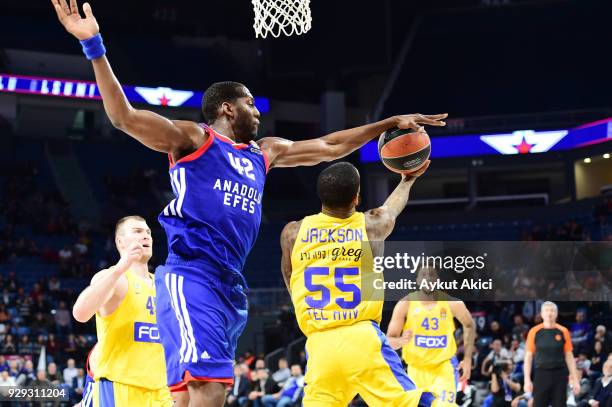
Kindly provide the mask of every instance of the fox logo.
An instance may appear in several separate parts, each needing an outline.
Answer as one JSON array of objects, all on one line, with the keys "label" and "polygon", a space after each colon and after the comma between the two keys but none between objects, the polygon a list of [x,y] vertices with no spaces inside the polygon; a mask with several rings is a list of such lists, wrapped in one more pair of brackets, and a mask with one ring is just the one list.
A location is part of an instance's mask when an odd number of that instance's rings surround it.
[{"label": "fox logo", "polygon": [[134,327],[134,341],[139,342],[160,343],[160,336],[159,331],[156,325],[157,324],[139,322],[135,322]]},{"label": "fox logo", "polygon": [[431,336],[417,335],[415,338],[415,344],[417,347],[428,348],[445,348],[447,345],[447,336]]}]

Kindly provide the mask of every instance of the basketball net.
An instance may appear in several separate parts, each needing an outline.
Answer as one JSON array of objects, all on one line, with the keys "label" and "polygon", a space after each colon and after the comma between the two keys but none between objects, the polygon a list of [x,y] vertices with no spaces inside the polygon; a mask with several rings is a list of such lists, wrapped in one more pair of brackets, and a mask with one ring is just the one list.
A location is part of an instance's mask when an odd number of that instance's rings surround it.
[{"label": "basketball net", "polygon": [[255,18],[253,26],[257,37],[266,38],[268,34],[276,38],[282,34],[287,36],[304,34],[310,30],[312,21],[311,12],[309,5],[310,0],[252,0],[255,14]]}]

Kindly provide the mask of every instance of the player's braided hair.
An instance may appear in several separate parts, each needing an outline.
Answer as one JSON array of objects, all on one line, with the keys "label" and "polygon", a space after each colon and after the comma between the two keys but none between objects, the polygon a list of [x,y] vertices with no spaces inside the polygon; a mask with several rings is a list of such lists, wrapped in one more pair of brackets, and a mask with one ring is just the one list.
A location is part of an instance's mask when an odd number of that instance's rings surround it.
[{"label": "player's braided hair", "polygon": [[339,162],[328,167],[319,174],[317,182],[317,192],[322,203],[326,206],[333,209],[341,209],[348,208],[359,191],[360,178],[359,173],[356,167],[350,163],[346,162]]},{"label": "player's braided hair", "polygon": [[207,124],[212,124],[217,118],[219,107],[225,102],[233,102],[238,98],[246,96],[245,92],[246,86],[240,83],[228,81],[214,83],[207,88],[202,99],[202,113]]}]

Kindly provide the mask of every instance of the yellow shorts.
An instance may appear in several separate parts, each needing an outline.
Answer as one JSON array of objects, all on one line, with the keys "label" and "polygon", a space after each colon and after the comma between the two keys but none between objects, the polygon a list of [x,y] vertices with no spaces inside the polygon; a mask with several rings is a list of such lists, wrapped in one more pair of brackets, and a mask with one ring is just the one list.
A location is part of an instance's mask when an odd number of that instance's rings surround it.
[{"label": "yellow shorts", "polygon": [[434,393],[438,396],[437,402],[441,405],[456,405],[456,396],[458,385],[458,362],[455,356],[451,359],[438,365],[422,367],[408,366],[407,371],[408,374],[418,388]]},{"label": "yellow shorts", "polygon": [[369,321],[362,321],[353,325],[340,327],[311,334],[306,341],[306,350],[308,358],[305,377],[305,385],[303,407],[345,407],[358,393],[369,406],[391,406],[395,407],[412,406],[417,407],[422,396],[425,401],[434,397],[415,388],[414,384],[403,369],[400,359],[395,351],[390,347],[386,338],[376,323]]},{"label": "yellow shorts", "polygon": [[172,407],[173,403],[171,394],[167,387],[159,389],[153,390],[110,381],[104,379],[100,379],[94,383],[93,392],[93,407],[129,407],[133,406],[146,407]]}]

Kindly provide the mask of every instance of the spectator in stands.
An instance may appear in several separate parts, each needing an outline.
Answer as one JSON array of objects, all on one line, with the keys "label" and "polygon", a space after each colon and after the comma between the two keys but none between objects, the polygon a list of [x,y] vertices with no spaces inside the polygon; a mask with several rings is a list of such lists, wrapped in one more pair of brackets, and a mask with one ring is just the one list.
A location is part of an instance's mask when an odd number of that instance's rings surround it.
[{"label": "spectator in stands", "polygon": [[3,306],[9,307],[14,306],[15,302],[14,299],[14,295],[10,292],[8,288],[4,288],[2,291],[2,295],[0,298],[0,300]]},{"label": "spectator in stands", "polygon": [[44,298],[44,293],[40,284],[39,283],[35,283],[31,289],[30,292],[30,297],[32,301],[32,305],[33,304]]},{"label": "spectator in stands", "polygon": [[62,377],[59,373],[57,369],[57,365],[54,363],[50,363],[47,367],[47,378],[51,383],[51,384],[59,386],[62,382]]},{"label": "spectator in stands", "polygon": [[33,321],[29,324],[30,330],[32,335],[47,335],[51,327],[49,322],[41,312],[37,312],[34,316]]},{"label": "spectator in stands", "polygon": [[51,382],[47,379],[45,370],[41,369],[36,372],[36,375],[32,382],[30,382],[29,386],[36,387],[47,388],[51,386]]},{"label": "spectator in stands", "polygon": [[511,359],[514,363],[516,365],[524,361],[524,356],[525,352],[524,347],[524,343],[519,340],[520,339],[516,337],[512,339],[509,351],[511,355]]},{"label": "spectator in stands", "polygon": [[300,365],[295,364],[291,366],[291,376],[285,383],[282,390],[271,395],[266,395],[262,397],[262,400],[264,407],[286,407],[293,406],[301,397],[304,386],[304,377]]},{"label": "spectator in stands", "polygon": [[31,298],[24,294],[23,288],[20,288],[19,294],[20,296],[17,301],[17,306],[20,319],[25,325],[29,324],[31,315],[31,309],[32,303]]},{"label": "spectator in stands", "polygon": [[59,292],[61,288],[61,285],[60,280],[53,276],[51,278],[48,283],[48,288],[49,292],[53,294]]},{"label": "spectator in stands", "polygon": [[53,334],[49,334],[47,340],[46,347],[47,355],[52,357],[52,359],[56,359],[56,357],[59,347],[55,339],[55,335]]},{"label": "spectator in stands", "polygon": [[58,256],[60,261],[60,267],[64,270],[66,270],[70,268],[73,258],[73,252],[71,248],[67,245],[66,245],[58,252]]},{"label": "spectator in stands", "polygon": [[84,369],[80,368],[78,369],[77,370],[77,374],[72,380],[71,387],[73,395],[78,399],[82,396],[85,384],[85,379],[86,379],[84,371]]},{"label": "spectator in stands", "polygon": [[55,313],[55,320],[57,331],[57,335],[61,338],[68,334],[72,329],[71,320],[71,316],[69,311],[66,307],[66,303],[64,301],[60,301],[57,309]]},{"label": "spectator in stands", "polygon": [[21,372],[21,368],[20,359],[12,359],[9,363],[9,374],[17,380],[17,377],[19,377],[19,373]]},{"label": "spectator in stands", "polygon": [[0,395],[5,396],[7,396],[9,391],[9,386],[14,386],[16,385],[15,378],[9,375],[7,371],[4,371],[0,372]]},{"label": "spectator in stands", "polygon": [[256,359],[254,367],[255,370],[262,369],[266,368],[265,361],[263,358],[260,358]]},{"label": "spectator in stands", "polygon": [[26,386],[31,385],[29,384],[37,378],[34,372],[33,362],[31,360],[27,360],[24,365],[16,379],[16,383],[20,386],[24,385]]},{"label": "spectator in stands", "polygon": [[13,340],[13,336],[9,334],[7,334],[5,338],[4,343],[1,350],[2,354],[7,355],[13,354],[17,353],[17,349],[15,344]]},{"label": "spectator in stands", "polygon": [[493,367],[491,375],[491,387],[492,397],[490,407],[511,407],[511,402],[519,393],[521,389],[520,383],[512,375],[514,368],[513,362],[510,360],[505,361],[498,361]]},{"label": "spectator in stands", "polygon": [[67,356],[69,358],[75,358],[77,354],[77,350],[76,339],[73,333],[69,334],[65,342],[63,351]]},{"label": "spectator in stands", "polygon": [[69,385],[71,386],[73,382],[73,379],[77,376],[78,372],[77,368],[75,366],[75,360],[71,358],[67,360],[67,366],[63,371],[63,375],[64,383]]},{"label": "spectator in stands", "polygon": [[36,317],[36,313],[41,313],[45,316],[49,311],[50,307],[47,301],[46,300],[45,296],[41,296],[43,297],[39,297],[37,301],[32,305],[32,309],[31,310],[34,314]]},{"label": "spectator in stands", "polygon": [[253,407],[263,407],[264,405],[262,401],[262,398],[276,393],[278,391],[278,387],[276,383],[269,375],[268,369],[262,368],[257,370],[256,371],[256,380],[253,387],[252,391],[249,393],[248,398],[252,403]]},{"label": "spectator in stands", "polygon": [[612,359],[608,359],[603,366],[603,376],[598,379],[586,399],[578,404],[577,407],[608,407],[612,406]]},{"label": "spectator in stands", "polygon": [[527,333],[529,329],[528,325],[524,323],[523,316],[519,314],[517,314],[516,316],[515,314],[513,321],[514,321],[514,325],[512,329],[512,335],[516,337],[520,337],[525,338]]},{"label": "spectator in stands", "polygon": [[22,355],[30,355],[33,353],[34,349],[33,345],[30,341],[28,335],[22,335],[20,343],[19,341],[18,349],[18,353]]},{"label": "spectator in stands", "polygon": [[580,351],[576,360],[576,369],[580,378],[589,377],[591,370],[591,361],[588,356],[586,351]]},{"label": "spectator in stands", "polygon": [[247,404],[248,399],[249,387],[249,381],[247,376],[243,374],[242,370],[241,365],[237,364],[234,367],[234,382],[229,392],[227,397],[225,407],[241,407]]},{"label": "spectator in stands", "polygon": [[36,340],[37,341],[32,344],[33,350],[32,354],[36,356],[37,358],[41,353],[42,349],[46,344],[46,339],[44,335],[38,335],[38,336]]},{"label": "spectator in stands", "polygon": [[497,339],[501,340],[503,344],[504,338],[504,332],[499,322],[497,321],[492,321],[490,325],[490,331],[487,336],[491,336],[494,340]]},{"label": "spectator in stands", "polygon": [[576,318],[576,322],[570,325],[570,332],[572,341],[572,345],[579,351],[586,343],[591,326],[586,320],[586,310],[580,308],[576,313],[575,320]]},{"label": "spectator in stands", "polygon": [[283,357],[281,357],[278,362],[278,369],[272,376],[273,379],[279,386],[283,386],[284,382],[291,377],[291,370],[289,369],[287,359]]},{"label": "spectator in stands", "polygon": [[603,346],[601,341],[596,340],[591,354],[591,362],[589,380],[593,381],[600,377],[603,371],[603,365],[607,357],[607,353],[603,352]]},{"label": "spectator in stands", "polygon": [[5,371],[7,371],[8,373],[9,367],[8,363],[6,360],[4,356],[0,355],[0,372]]},{"label": "spectator in stands", "polygon": [[493,370],[493,366],[498,362],[511,359],[511,353],[504,347],[503,347],[501,339],[496,339],[492,341],[490,346],[491,350],[490,352],[483,361],[481,369],[481,375],[485,377],[490,377]]},{"label": "spectator in stands", "polygon": [[249,377],[250,369],[248,365],[246,363],[242,362],[243,363],[239,363],[239,364],[241,371],[242,375],[246,376],[247,378]]},{"label": "spectator in stands", "polygon": [[595,333],[593,338],[593,342],[599,341],[602,345],[602,350],[605,354],[612,352],[612,335],[607,330],[606,326],[602,325],[598,325],[596,328]]}]

